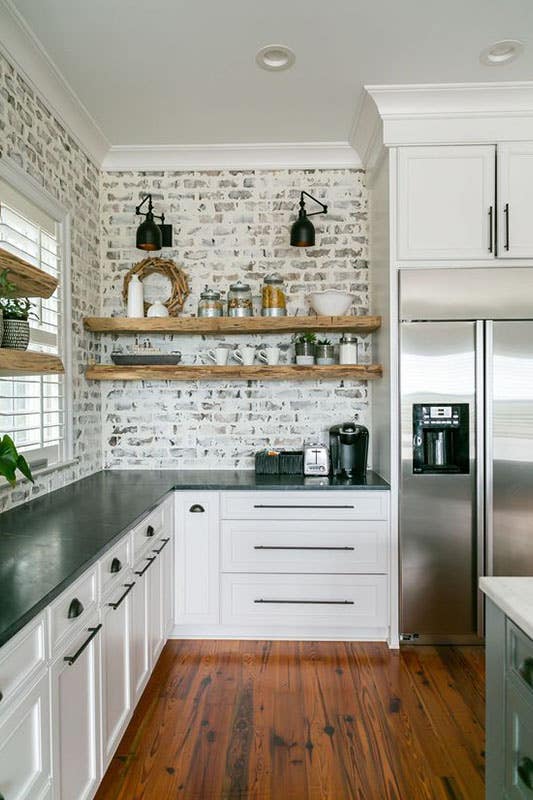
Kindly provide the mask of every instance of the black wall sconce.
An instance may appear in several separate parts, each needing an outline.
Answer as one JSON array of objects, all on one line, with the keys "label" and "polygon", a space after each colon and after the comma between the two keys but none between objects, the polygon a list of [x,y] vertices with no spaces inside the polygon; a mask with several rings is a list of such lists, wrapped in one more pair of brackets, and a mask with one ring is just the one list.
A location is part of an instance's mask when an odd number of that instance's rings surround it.
[{"label": "black wall sconce", "polygon": [[[327,213],[328,207],[305,191],[302,191],[300,196],[299,211],[298,219],[294,222],[291,228],[290,245],[298,247],[306,247],[315,245],[315,230],[314,226],[308,217],[314,215]],[[314,212],[308,215],[305,209],[304,195],[308,197],[322,207],[321,211]]]},{"label": "black wall sconce", "polygon": [[[172,225],[164,223],[164,214],[158,215],[153,214],[152,194],[147,194],[135,210],[136,215],[145,216],[145,220],[139,225],[136,235],[136,244],[137,248],[147,251],[154,251],[159,250],[163,247],[172,247]],[[148,208],[146,212],[141,210],[146,201],[148,201]],[[161,220],[161,224],[156,224],[155,219]]]}]

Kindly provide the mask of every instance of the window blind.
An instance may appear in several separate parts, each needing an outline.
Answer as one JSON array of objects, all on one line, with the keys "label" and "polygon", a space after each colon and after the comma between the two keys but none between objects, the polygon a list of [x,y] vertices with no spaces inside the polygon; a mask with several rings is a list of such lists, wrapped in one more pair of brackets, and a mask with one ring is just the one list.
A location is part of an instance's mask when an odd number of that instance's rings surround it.
[{"label": "window blind", "polygon": [[[7,184],[0,180],[0,246],[59,279],[59,287],[50,299],[32,299],[34,317],[30,321],[30,349],[60,355],[63,347],[62,334],[61,268],[62,258],[58,227],[55,221]],[[65,386],[63,377],[59,375],[0,378],[0,434],[8,433],[32,465],[50,465],[62,459],[65,439]]]}]

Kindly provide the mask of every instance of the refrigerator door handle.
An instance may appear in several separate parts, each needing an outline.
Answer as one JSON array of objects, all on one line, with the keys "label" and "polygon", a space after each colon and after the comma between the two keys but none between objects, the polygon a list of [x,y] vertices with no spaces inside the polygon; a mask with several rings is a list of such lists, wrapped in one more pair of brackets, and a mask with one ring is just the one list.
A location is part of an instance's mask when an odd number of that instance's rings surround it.
[{"label": "refrigerator door handle", "polygon": [[493,521],[493,484],[494,480],[493,469],[494,452],[493,447],[493,395],[494,387],[493,370],[494,348],[494,321],[485,321],[485,328],[485,452],[484,456],[485,472],[485,501],[484,505],[485,527],[485,569],[486,575],[493,575],[494,538]]},{"label": "refrigerator door handle", "polygon": [[[485,449],[484,445],[485,435],[486,393],[484,360],[484,321],[477,321],[475,330],[476,352],[476,414],[475,437],[476,501],[476,541],[477,575],[478,579],[485,574],[486,549],[485,534]],[[477,585],[477,635],[484,638],[485,628],[484,599],[483,594]]]}]

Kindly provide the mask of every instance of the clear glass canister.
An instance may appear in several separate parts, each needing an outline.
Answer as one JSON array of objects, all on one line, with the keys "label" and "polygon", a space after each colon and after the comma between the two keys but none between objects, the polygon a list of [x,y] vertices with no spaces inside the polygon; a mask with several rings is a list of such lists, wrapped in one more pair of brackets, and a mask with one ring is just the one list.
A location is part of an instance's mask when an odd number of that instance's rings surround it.
[{"label": "clear glass canister", "polygon": [[200,299],[198,305],[198,317],[216,317],[223,316],[223,304],[221,298],[220,292],[210,289],[206,286],[200,295]]},{"label": "clear glass canister", "polygon": [[239,281],[229,286],[227,304],[228,312],[228,316],[233,317],[244,317],[253,315],[252,291],[249,285]]},{"label": "clear glass canister", "polygon": [[342,336],[339,343],[339,363],[342,365],[358,364],[358,341],[354,334],[345,333]]},{"label": "clear glass canister", "polygon": [[283,279],[275,273],[265,277],[262,289],[262,310],[261,312],[263,316],[283,316],[287,314],[286,305],[286,298],[283,286]]}]

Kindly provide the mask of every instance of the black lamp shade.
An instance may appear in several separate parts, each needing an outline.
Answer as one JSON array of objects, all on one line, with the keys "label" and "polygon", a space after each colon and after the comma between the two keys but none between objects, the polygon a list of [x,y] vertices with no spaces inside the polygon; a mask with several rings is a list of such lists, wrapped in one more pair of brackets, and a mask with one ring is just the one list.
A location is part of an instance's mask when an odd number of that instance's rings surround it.
[{"label": "black lamp shade", "polygon": [[162,245],[162,233],[160,228],[154,221],[152,214],[148,214],[143,222],[138,227],[136,235],[136,244],[137,248],[148,251],[156,251],[161,249]]},{"label": "black lamp shade", "polygon": [[291,229],[290,246],[301,247],[315,246],[315,230],[314,225],[303,212],[293,224]]}]

